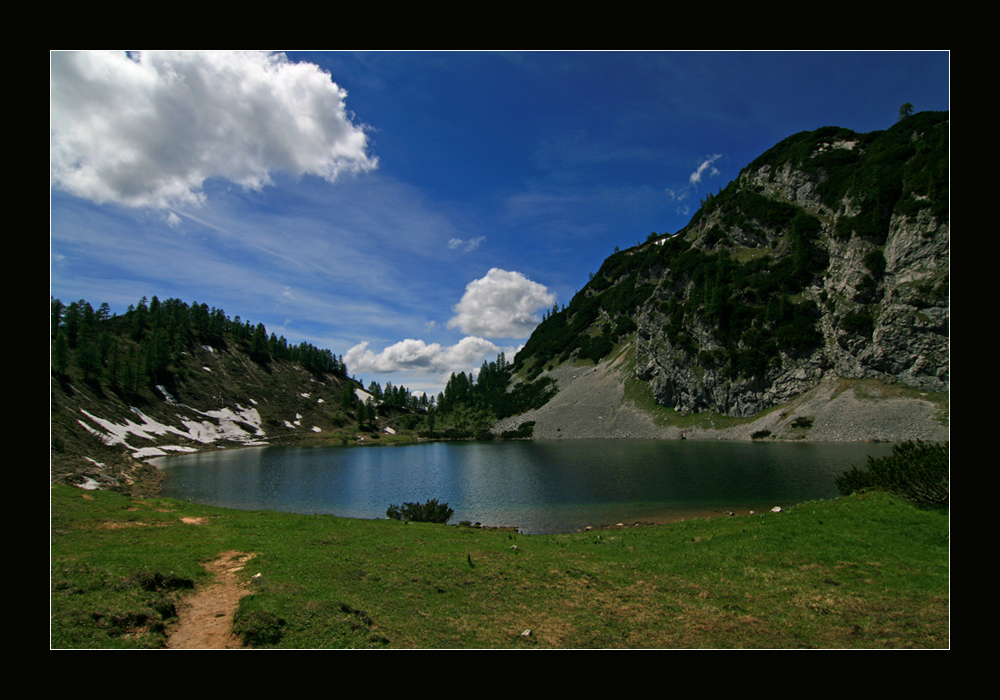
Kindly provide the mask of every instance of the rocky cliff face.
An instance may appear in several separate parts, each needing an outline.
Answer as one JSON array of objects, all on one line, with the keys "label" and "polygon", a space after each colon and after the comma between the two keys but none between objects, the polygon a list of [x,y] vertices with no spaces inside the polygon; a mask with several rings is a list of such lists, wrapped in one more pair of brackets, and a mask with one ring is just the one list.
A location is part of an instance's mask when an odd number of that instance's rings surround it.
[{"label": "rocky cliff face", "polygon": [[899,382],[927,391],[949,391],[949,232],[947,210],[947,113],[922,113],[883,132],[862,135],[833,127],[791,137],[749,165],[727,188],[707,201],[686,229],[612,256],[566,310],[542,324],[514,365],[540,367],[554,358],[585,357],[595,359],[630,332],[636,333],[636,375],[649,384],[658,403],[687,413],[708,410],[735,417],[748,417],[812,390],[826,376]]}]

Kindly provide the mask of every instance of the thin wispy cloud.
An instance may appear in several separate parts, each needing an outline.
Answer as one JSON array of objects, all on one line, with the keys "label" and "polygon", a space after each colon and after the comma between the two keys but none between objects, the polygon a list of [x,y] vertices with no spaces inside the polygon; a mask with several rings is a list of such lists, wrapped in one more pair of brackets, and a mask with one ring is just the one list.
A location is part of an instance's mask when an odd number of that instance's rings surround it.
[{"label": "thin wispy cloud", "polygon": [[449,249],[456,250],[461,250],[465,252],[470,252],[476,249],[486,240],[486,236],[480,236],[475,238],[466,240],[455,238],[450,239],[448,245]]},{"label": "thin wispy cloud", "polygon": [[716,154],[707,158],[699,164],[695,171],[689,176],[689,181],[692,186],[698,185],[707,171],[710,177],[720,175],[720,171],[712,165],[716,161],[723,156],[720,154]]},{"label": "thin wispy cloud", "polygon": [[690,213],[691,207],[689,202],[697,192],[697,188],[705,177],[715,177],[721,175],[721,171],[712,164],[722,158],[723,154],[714,154],[701,160],[695,169],[688,177],[688,184],[678,189],[666,188],[664,191],[668,197],[669,201],[679,203],[677,211],[685,214]]}]

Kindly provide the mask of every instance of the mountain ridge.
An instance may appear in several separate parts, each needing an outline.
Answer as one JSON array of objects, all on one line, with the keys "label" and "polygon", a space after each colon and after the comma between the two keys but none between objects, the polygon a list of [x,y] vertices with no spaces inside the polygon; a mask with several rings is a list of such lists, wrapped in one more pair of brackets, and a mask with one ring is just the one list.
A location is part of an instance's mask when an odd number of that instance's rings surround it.
[{"label": "mountain ridge", "polygon": [[610,255],[568,306],[548,313],[512,362],[484,363],[479,376],[454,375],[436,404],[399,387],[365,387],[348,376],[342,360],[306,344],[293,347],[262,328],[203,305],[153,299],[117,318],[82,301],[66,305],[51,299],[50,468],[52,480],[90,488],[109,488],[139,496],[156,494],[160,475],[146,460],[152,456],[233,446],[367,443],[399,433],[436,439],[499,436],[543,439],[584,438],[847,440],[946,440],[950,377],[948,173],[948,113],[913,114],[883,132],[860,134],[833,126],[793,135],[755,159],[723,190],[708,196],[687,226],[673,235],[652,233],[645,243]]},{"label": "mountain ridge", "polygon": [[612,254],[567,307],[545,318],[513,362],[515,371],[530,379],[570,361],[602,361],[616,345],[634,337],[636,378],[649,386],[657,403],[684,414],[708,411],[735,418],[749,418],[812,390],[827,376],[901,384],[927,392],[949,392],[949,235],[947,215],[948,113],[920,113],[904,119],[886,131],[860,135],[834,126],[791,136],[755,160],[718,195],[709,196],[687,227],[673,235],[652,234],[646,243]]},{"label": "mountain ridge", "polygon": [[112,489],[140,497],[157,494],[161,475],[146,461],[159,456],[212,449],[269,445],[353,442],[361,429],[373,430],[377,422],[362,406],[368,394],[348,375],[341,359],[306,343],[295,346],[237,317],[230,319],[220,309],[153,297],[151,303],[144,299],[122,316],[112,316],[105,306],[96,312],[84,299],[67,305],[51,300],[52,328],[50,380],[50,479],[86,488]]}]

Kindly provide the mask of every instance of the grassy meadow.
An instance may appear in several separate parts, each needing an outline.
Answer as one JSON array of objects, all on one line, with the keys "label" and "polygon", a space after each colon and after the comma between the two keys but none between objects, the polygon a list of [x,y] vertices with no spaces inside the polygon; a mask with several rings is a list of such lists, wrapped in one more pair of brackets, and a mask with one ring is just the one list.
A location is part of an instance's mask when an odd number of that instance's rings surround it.
[{"label": "grassy meadow", "polygon": [[459,526],[222,509],[167,499],[132,499],[117,494],[53,485],[51,492],[50,647],[55,648],[163,648],[178,600],[209,580],[202,565],[230,550],[255,554],[240,575],[247,582],[236,625],[248,646],[283,648],[482,649],[603,648],[947,648],[949,644],[949,518],[947,510],[924,510],[883,492],[867,492],[833,500],[806,503],[782,512],[556,535],[529,535]]}]

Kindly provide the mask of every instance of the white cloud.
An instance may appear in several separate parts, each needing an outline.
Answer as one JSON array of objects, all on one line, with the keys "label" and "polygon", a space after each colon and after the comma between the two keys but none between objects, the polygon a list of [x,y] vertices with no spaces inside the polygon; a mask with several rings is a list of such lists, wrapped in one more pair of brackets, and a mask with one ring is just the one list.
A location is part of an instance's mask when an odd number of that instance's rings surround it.
[{"label": "white cloud", "polygon": [[485,236],[480,236],[473,239],[465,240],[456,237],[449,240],[448,247],[453,250],[461,248],[466,252],[470,252],[478,248],[481,243],[485,241]]},{"label": "white cloud", "polygon": [[685,204],[679,204],[676,209],[678,213],[686,215],[690,212],[690,206],[685,203],[696,191],[704,176],[711,177],[721,175],[721,171],[712,164],[721,158],[723,154],[715,154],[705,158],[690,175],[688,184],[678,190],[667,188],[664,191],[670,201]]},{"label": "white cloud", "polygon": [[702,177],[707,170],[710,176],[716,176],[721,174],[719,170],[711,165],[723,155],[719,154],[715,154],[705,159],[689,177],[689,181],[692,186],[701,182]]},{"label": "white cloud", "polygon": [[255,190],[271,183],[270,172],[283,171],[295,176],[310,174],[334,181],[340,174],[374,169],[378,161],[367,153],[368,139],[363,127],[353,124],[345,106],[346,92],[332,81],[331,76],[313,64],[290,62],[284,55],[258,52],[82,52],[52,52],[50,83],[50,155],[52,184],[78,196],[99,203],[112,202],[131,207],[165,208],[172,205],[197,204],[204,201],[203,184],[207,178],[220,177]]},{"label": "white cloud", "polygon": [[526,338],[540,322],[536,312],[553,304],[556,298],[544,286],[530,280],[521,273],[492,268],[484,278],[469,283],[461,300],[453,309],[458,314],[448,321],[448,328],[458,327],[463,333],[498,338]]},{"label": "white cloud", "polygon": [[680,191],[667,188],[666,187],[665,192],[671,201],[682,201],[687,199],[689,192],[689,188],[684,188]]},{"label": "white cloud", "polygon": [[402,371],[430,372],[447,377],[453,372],[467,372],[479,367],[484,359],[498,355],[502,348],[483,338],[468,336],[452,346],[446,347],[436,343],[428,344],[421,340],[407,339],[386,348],[377,354],[368,348],[369,342],[361,343],[351,348],[344,356],[344,361],[351,373],[366,372],[385,374]]}]

